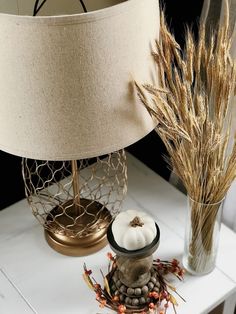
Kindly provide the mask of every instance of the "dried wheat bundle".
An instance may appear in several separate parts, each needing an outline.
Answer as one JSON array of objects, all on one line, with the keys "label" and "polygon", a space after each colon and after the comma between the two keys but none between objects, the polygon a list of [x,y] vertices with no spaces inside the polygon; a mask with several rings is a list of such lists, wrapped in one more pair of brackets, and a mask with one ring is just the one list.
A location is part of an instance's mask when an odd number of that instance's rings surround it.
[{"label": "dried wheat bundle", "polygon": [[[185,49],[182,50],[167,27],[162,12],[160,42],[156,42],[156,51],[152,53],[159,70],[160,88],[149,85],[141,85],[136,82],[139,97],[149,112],[158,122],[156,130],[164,143],[169,154],[169,162],[173,170],[182,181],[190,198],[197,202],[207,204],[217,203],[223,199],[236,176],[236,139],[230,140],[232,109],[232,99],[235,94],[236,74],[236,64],[231,60],[230,55],[231,40],[229,36],[228,17],[218,31],[209,36],[210,40],[206,41],[205,25],[200,25],[198,42],[191,31],[187,29]],[[198,254],[194,239],[200,232],[203,239],[205,249],[210,251],[212,247],[212,229],[217,212],[217,206],[211,206],[201,211],[198,206],[193,213],[191,218],[193,231],[192,242],[192,254]]]}]

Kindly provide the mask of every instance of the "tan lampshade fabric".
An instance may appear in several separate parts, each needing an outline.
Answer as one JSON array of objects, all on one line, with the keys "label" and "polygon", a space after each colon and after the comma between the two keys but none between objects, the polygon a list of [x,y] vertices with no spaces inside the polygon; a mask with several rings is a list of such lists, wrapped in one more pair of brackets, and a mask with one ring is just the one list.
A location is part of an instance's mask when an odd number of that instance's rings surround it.
[{"label": "tan lampshade fabric", "polygon": [[133,85],[133,79],[143,82],[156,81],[156,71],[151,54],[151,48],[158,37],[159,31],[159,5],[157,0],[130,0],[114,6],[85,14],[78,14],[65,16],[35,17],[0,14],[0,149],[13,154],[30,158],[46,160],[66,160],[84,158],[100,155],[126,147],[148,134],[154,127],[153,122],[146,110],[137,98]]}]

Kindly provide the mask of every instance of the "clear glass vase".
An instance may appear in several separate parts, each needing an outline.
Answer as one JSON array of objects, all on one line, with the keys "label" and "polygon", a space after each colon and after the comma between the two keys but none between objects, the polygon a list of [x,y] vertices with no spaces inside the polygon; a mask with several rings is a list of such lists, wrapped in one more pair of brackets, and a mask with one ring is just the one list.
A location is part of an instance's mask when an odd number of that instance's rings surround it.
[{"label": "clear glass vase", "polygon": [[212,271],[215,267],[216,259],[218,248],[219,239],[221,222],[223,200],[219,202],[211,204],[209,203],[206,204],[197,202],[188,197],[188,210],[186,223],[185,238],[184,252],[183,259],[183,264],[186,270],[190,273],[194,275],[203,275],[208,273]]}]

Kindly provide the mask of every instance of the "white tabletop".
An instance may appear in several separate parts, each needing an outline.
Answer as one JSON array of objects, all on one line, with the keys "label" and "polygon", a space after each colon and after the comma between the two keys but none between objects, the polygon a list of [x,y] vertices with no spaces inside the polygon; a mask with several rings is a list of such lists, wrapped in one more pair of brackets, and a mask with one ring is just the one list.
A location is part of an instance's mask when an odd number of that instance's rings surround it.
[{"label": "white tabletop", "polygon": [[[32,215],[26,200],[22,200],[0,213],[0,314],[20,314],[27,313],[50,314],[85,314],[110,313],[107,309],[100,309],[92,291],[88,289],[82,278],[83,266],[84,261],[89,268],[93,269],[94,275],[98,280],[101,278],[99,270],[103,269],[106,273],[107,265],[106,252],[111,251],[108,246],[97,253],[86,257],[69,257],[61,255],[50,248],[45,241],[42,228]],[[175,258],[181,260],[183,245],[184,225],[187,201],[185,196],[171,185],[132,156],[128,154],[128,194],[123,206],[124,210],[134,208],[149,212],[156,219],[161,231],[160,245],[154,256],[164,260]],[[216,269],[208,275],[200,277],[185,275],[185,282],[174,281],[179,293],[186,299],[186,303],[177,297],[179,304],[176,311],[180,314],[203,314],[214,308],[229,296],[236,292],[236,235],[224,225],[222,225],[219,251]],[[168,313],[173,314],[171,308]]]}]

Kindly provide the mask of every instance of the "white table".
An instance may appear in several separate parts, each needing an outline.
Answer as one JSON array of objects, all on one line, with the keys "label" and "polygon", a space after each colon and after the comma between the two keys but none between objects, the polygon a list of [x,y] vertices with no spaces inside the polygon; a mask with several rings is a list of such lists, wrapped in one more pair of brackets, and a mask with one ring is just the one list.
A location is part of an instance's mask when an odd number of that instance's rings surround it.
[{"label": "white table", "polygon": [[[83,265],[84,261],[94,272],[94,276],[99,280],[99,269],[107,269],[106,252],[111,251],[108,246],[97,253],[86,257],[69,257],[61,255],[50,248],[44,239],[43,230],[31,213],[26,200],[22,200],[0,213],[0,314],[20,314],[27,313],[50,314],[83,314],[110,313],[107,309],[100,309],[93,293],[86,285],[82,279]],[[181,260],[183,249],[183,241],[186,204],[186,197],[167,182],[136,159],[128,154],[128,194],[124,203],[123,209],[133,208],[147,211],[156,219],[161,231],[161,242],[155,256],[165,260],[175,258]],[[236,235],[222,224],[219,252],[216,269],[208,275],[200,277],[186,275],[184,282],[174,281],[179,293],[187,300],[186,304],[177,297],[179,304],[176,311],[180,314],[200,314],[207,313],[227,298],[228,302],[224,314],[234,314],[232,309],[236,299]],[[171,308],[168,313],[173,314]]]}]

